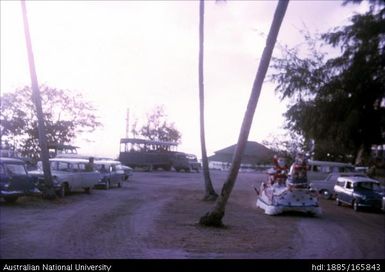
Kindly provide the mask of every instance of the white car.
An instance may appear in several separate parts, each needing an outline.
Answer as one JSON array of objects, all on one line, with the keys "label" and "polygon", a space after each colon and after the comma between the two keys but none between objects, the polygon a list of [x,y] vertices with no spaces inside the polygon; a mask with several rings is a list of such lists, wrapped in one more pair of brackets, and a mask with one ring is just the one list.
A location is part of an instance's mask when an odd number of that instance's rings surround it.
[{"label": "white car", "polygon": [[325,179],[319,180],[315,180],[311,181],[310,186],[310,187],[318,192],[322,197],[326,199],[330,199],[333,197],[334,191],[334,187],[339,177],[367,177],[367,175],[361,172],[336,172],[329,174]]},{"label": "white car", "polygon": [[310,183],[314,180],[322,180],[326,178],[329,174],[333,173],[337,173],[354,172],[354,166],[350,164],[346,163],[327,161],[323,161],[309,160],[307,164],[308,164],[307,178]]},{"label": "white car", "polygon": [[121,167],[122,167],[120,162],[115,160],[95,160],[94,167],[101,175],[100,182],[96,185],[97,187],[101,186],[107,190],[111,188],[112,187],[116,187],[120,188],[122,185],[122,183],[125,179],[126,175],[124,171]]},{"label": "white car", "polygon": [[[53,178],[54,187],[57,192],[60,196],[66,196],[69,192],[77,190],[84,190],[87,194],[100,180],[101,176],[99,172],[93,169],[92,164],[91,166],[89,160],[76,158],[50,158],[51,173]],[[29,171],[30,176],[37,176],[39,180],[38,185],[39,189],[44,189],[44,176],[42,168],[42,163],[38,161],[38,169],[33,171]]]}]

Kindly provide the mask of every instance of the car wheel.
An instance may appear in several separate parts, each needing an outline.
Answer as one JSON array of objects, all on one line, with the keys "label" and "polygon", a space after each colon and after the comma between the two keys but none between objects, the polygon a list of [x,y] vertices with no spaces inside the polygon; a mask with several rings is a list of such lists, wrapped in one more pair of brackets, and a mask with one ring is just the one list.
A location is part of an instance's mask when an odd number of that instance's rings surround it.
[{"label": "car wheel", "polygon": [[57,191],[59,197],[66,197],[64,196],[68,195],[69,191],[69,188],[67,183],[65,182],[61,184],[59,191]]},{"label": "car wheel", "polygon": [[355,212],[359,211],[359,207],[358,202],[357,200],[353,200],[353,207],[354,211],[357,211]]},{"label": "car wheel", "polygon": [[107,180],[105,185],[105,189],[108,190],[110,189],[110,182],[111,181]]},{"label": "car wheel", "polygon": [[17,202],[15,201],[19,198],[16,196],[6,196],[8,197],[4,197],[4,200],[8,203],[12,203]]},{"label": "car wheel", "polygon": [[327,190],[321,190],[320,194],[321,194],[323,198],[328,200],[331,199],[331,195],[329,191]]},{"label": "car wheel", "polygon": [[66,188],[65,184],[63,184],[59,187],[61,188],[57,191],[58,196],[61,197],[65,197],[66,193]]}]

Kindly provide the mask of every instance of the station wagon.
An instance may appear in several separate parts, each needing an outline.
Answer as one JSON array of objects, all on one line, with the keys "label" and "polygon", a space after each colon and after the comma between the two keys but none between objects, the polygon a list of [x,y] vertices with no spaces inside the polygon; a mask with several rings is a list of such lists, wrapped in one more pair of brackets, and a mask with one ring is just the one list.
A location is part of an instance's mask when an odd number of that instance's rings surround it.
[{"label": "station wagon", "polygon": [[35,186],[33,182],[34,178],[28,175],[25,164],[22,160],[17,159],[13,158],[5,158],[1,157],[0,160],[0,196],[7,202],[14,202],[21,196],[29,195],[34,194],[40,194],[40,192]]},{"label": "station wagon", "polygon": [[[71,158],[53,158],[49,160],[50,162],[52,176],[55,190],[61,196],[66,196],[69,192],[77,190],[83,190],[88,193],[100,180],[100,174],[90,166],[90,161],[85,159]],[[42,169],[42,163],[38,161],[38,170],[30,171],[30,175],[38,177],[39,181],[37,186],[44,188],[44,175]]]},{"label": "station wagon", "polygon": [[368,208],[381,209],[383,204],[383,198],[384,194],[383,189],[378,181],[373,179],[362,177],[341,177],[337,179],[337,182],[334,189],[336,196],[336,201],[338,206],[341,206],[341,204],[346,204],[352,206],[355,211],[357,211],[362,208]]}]

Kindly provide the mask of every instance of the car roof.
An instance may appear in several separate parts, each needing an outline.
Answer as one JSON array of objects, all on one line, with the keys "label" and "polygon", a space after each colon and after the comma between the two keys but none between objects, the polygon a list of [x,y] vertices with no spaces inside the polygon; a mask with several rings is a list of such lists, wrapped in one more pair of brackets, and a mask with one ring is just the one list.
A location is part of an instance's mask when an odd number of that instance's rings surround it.
[{"label": "car roof", "polygon": [[95,159],[94,164],[121,164],[121,163],[120,161],[112,160],[96,160]]},{"label": "car roof", "polygon": [[5,157],[0,157],[0,162],[4,162],[6,163],[8,162],[24,164],[24,163],[25,162],[20,159]]},{"label": "car roof", "polygon": [[86,159],[74,158],[66,158],[62,157],[64,158],[52,158],[51,157],[50,162],[60,162],[77,163],[87,163],[90,161]]},{"label": "car roof", "polygon": [[353,167],[353,165],[348,163],[337,162],[329,161],[321,161],[313,160],[309,160],[308,163],[309,165],[313,165],[330,166],[334,166],[349,167]]},{"label": "car roof", "polygon": [[369,182],[378,183],[380,182],[374,179],[372,179],[368,177],[360,177],[354,176],[356,177],[340,177],[339,176],[338,181],[349,181],[353,183],[362,182]]},{"label": "car roof", "polygon": [[328,175],[330,176],[336,176],[347,177],[352,176],[352,177],[356,176],[363,177],[368,177],[365,173],[361,172],[333,172]]}]

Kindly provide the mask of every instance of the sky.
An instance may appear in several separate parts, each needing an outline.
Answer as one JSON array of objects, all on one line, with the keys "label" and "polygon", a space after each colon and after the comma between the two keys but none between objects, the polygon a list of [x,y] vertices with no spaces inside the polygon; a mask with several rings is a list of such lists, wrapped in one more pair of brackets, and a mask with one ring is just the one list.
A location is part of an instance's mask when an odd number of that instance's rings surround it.
[{"label": "sky", "polygon": [[[79,153],[100,156],[117,157],[119,152],[119,140],[126,135],[126,114],[128,108],[130,113],[130,124],[137,119],[140,125],[148,112],[158,105],[163,105],[169,120],[183,134],[178,150],[200,156],[198,79],[198,37],[199,1],[36,1],[26,1],[37,74],[39,84],[79,92],[98,109],[96,113],[103,126],[90,134],[81,135],[72,144],[80,146]],[[253,82],[277,2],[272,1],[206,1],[205,20],[205,44],[204,61],[206,140],[208,154],[236,143]],[[304,39],[300,31],[306,28],[310,32],[324,32],[338,26],[347,25],[352,14],[366,10],[367,4],[342,6],[340,1],[298,1],[290,1],[278,38],[279,43],[293,46],[303,43]],[[20,1],[1,0],[0,47],[1,51],[0,88],[1,93],[13,91],[18,88],[31,84],[23,29]],[[274,92],[275,82],[265,82],[259,100],[248,140],[261,142],[284,133],[284,113],[288,104]],[[274,55],[279,54],[279,49],[275,48]]]}]

